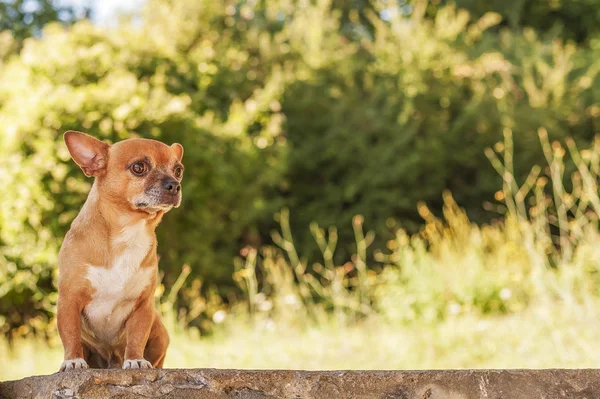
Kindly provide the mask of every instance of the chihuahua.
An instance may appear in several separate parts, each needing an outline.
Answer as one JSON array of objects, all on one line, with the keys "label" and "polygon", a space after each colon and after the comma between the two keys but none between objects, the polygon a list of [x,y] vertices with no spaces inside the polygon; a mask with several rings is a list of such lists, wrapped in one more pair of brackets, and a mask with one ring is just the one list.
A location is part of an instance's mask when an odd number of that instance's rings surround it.
[{"label": "chihuahua", "polygon": [[157,283],[158,262],[155,230],[164,214],[181,203],[181,188],[183,147],[176,143],[170,146],[151,139],[129,139],[110,145],[84,133],[69,131],[64,134],[64,140],[73,159],[86,175],[95,179],[85,203],[67,233],[59,253],[59,270],[57,322],[59,332],[64,348],[64,360],[59,371],[92,367],[101,368],[141,369],[162,367],[169,342],[169,337],[154,306],[154,294]]}]

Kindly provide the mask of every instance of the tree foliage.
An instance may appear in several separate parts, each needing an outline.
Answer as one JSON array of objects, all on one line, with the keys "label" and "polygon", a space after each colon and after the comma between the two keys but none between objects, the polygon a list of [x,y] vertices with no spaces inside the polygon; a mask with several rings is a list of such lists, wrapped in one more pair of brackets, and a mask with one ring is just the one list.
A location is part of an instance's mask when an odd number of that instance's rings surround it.
[{"label": "tree foliage", "polygon": [[541,0],[537,1],[515,0],[439,0],[428,2],[427,11],[429,16],[434,16],[440,8],[450,4],[468,10],[476,19],[488,12],[495,12],[502,16],[501,26],[506,26],[514,30],[521,30],[528,27],[534,29],[541,34],[553,36],[559,36],[564,39],[584,43],[597,36],[600,31],[600,1],[596,0]]},{"label": "tree foliage", "polygon": [[78,18],[73,7],[62,5],[58,2],[54,0],[0,0],[0,31],[10,31],[17,41],[21,41],[29,37],[40,35],[44,26],[50,22],[59,21],[65,24],[69,24],[75,22]]}]

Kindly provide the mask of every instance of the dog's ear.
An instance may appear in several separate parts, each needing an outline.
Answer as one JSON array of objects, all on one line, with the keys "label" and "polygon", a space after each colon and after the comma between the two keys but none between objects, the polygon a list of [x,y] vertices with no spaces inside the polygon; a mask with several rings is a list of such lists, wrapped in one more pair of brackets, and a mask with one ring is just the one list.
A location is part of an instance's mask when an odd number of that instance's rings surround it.
[{"label": "dog's ear", "polygon": [[64,135],[64,140],[73,159],[87,176],[96,176],[100,175],[105,171],[108,161],[108,154],[109,144],[103,142],[89,135],[80,132],[72,131],[67,131]]},{"label": "dog's ear", "polygon": [[184,150],[182,145],[178,143],[175,143],[171,145],[171,147],[175,152],[177,156],[179,161],[181,161],[183,156]]}]

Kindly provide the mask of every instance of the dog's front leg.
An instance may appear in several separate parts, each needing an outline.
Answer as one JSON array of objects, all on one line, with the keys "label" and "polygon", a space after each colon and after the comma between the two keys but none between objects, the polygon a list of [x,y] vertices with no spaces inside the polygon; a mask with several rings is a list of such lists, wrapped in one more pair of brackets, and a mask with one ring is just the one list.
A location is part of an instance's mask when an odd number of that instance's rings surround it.
[{"label": "dog's front leg", "polygon": [[70,299],[63,295],[58,299],[57,310],[57,322],[59,334],[64,347],[64,361],[60,367],[60,371],[64,371],[74,369],[87,369],[88,365],[84,359],[82,343],[81,342],[81,322],[80,315],[82,310],[79,301]]},{"label": "dog's front leg", "polygon": [[140,369],[152,368],[152,364],[143,357],[144,350],[149,337],[154,318],[155,312],[151,298],[144,298],[137,308],[132,312],[127,321],[125,326],[126,340],[125,359],[123,365],[123,369]]}]

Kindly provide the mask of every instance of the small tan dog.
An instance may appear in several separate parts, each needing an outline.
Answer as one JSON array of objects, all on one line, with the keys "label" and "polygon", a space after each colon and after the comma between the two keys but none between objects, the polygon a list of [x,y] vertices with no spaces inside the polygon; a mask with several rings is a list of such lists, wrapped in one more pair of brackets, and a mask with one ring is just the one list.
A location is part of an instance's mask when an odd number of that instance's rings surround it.
[{"label": "small tan dog", "polygon": [[64,346],[64,359],[60,371],[92,367],[132,369],[162,367],[169,340],[168,335],[154,307],[154,294],[157,283],[157,244],[155,230],[165,212],[180,205],[183,147],[179,144],[168,145],[150,139],[129,139],[110,145],[83,133],[68,131],[63,136],[72,158],[87,176],[94,176],[95,180],[85,203],[66,236],[59,254],[59,293],[57,319],[59,333]]}]

